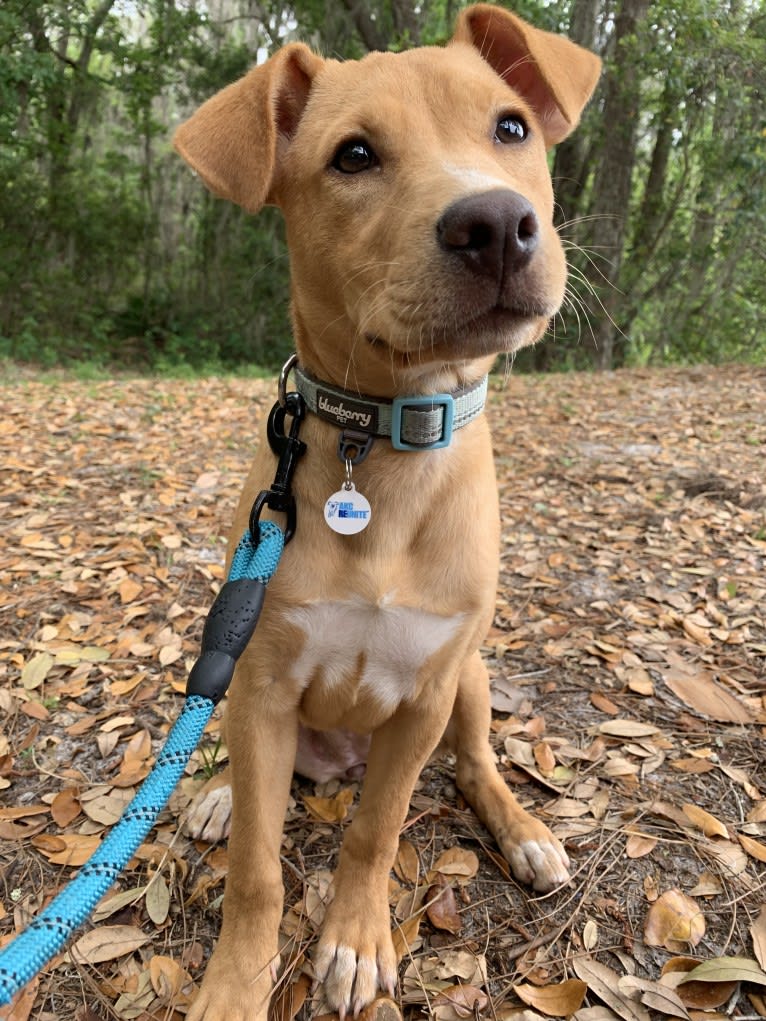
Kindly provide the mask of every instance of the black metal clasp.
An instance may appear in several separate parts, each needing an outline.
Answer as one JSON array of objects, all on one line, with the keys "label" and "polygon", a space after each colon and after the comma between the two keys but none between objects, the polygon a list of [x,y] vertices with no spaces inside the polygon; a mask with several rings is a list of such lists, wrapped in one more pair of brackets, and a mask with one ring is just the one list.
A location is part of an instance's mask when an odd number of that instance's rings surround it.
[{"label": "black metal clasp", "polygon": [[[267,437],[272,450],[279,458],[274,481],[270,489],[260,492],[251,509],[249,526],[254,542],[258,542],[260,537],[259,520],[264,507],[286,514],[285,545],[292,539],[296,526],[296,503],[291,489],[293,476],[299,460],[306,451],[306,445],[298,438],[301,425],[306,413],[306,406],[302,396],[295,391],[284,394],[284,401],[278,401],[272,408],[267,421]],[[285,430],[285,419],[288,414],[292,419],[288,434]]]}]

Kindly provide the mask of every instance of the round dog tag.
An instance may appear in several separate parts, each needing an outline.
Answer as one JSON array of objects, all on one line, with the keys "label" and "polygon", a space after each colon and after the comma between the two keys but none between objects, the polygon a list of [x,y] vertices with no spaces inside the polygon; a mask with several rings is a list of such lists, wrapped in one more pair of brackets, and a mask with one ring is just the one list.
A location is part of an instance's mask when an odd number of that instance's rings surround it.
[{"label": "round dog tag", "polygon": [[325,505],[324,515],[326,522],[332,530],[339,534],[350,535],[360,532],[368,526],[371,516],[370,504],[364,496],[357,492],[353,483],[345,483],[342,489],[330,496]]}]

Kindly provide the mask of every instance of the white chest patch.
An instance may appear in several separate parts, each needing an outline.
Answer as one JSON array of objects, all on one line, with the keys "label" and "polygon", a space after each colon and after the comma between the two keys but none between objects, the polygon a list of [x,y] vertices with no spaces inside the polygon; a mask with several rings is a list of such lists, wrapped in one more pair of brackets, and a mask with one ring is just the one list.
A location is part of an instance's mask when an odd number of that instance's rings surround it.
[{"label": "white chest patch", "polygon": [[333,687],[354,673],[363,655],[364,668],[360,683],[365,692],[373,696],[381,707],[391,712],[414,691],[417,672],[431,655],[438,651],[457,631],[463,616],[443,617],[410,607],[389,605],[384,600],[378,605],[352,600],[316,604],[291,610],[287,618],[302,630],[307,640],[291,671],[295,680],[306,688],[321,670],[322,682]]}]

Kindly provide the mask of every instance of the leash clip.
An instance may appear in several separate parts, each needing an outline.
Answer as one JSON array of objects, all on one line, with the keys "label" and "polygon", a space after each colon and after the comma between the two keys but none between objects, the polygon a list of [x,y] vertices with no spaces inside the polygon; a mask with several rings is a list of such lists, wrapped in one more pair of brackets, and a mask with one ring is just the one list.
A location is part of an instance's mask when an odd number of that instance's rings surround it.
[{"label": "leash clip", "polygon": [[[292,479],[299,460],[306,451],[306,444],[298,438],[300,427],[306,413],[306,406],[302,397],[296,392],[284,393],[284,403],[280,392],[280,398],[272,408],[267,421],[267,436],[270,447],[279,458],[274,480],[270,489],[261,491],[257,497],[250,512],[249,527],[253,542],[257,545],[260,540],[259,520],[264,507],[286,514],[285,545],[289,542],[295,532],[297,515],[295,498],[292,493]],[[292,417],[289,434],[285,433],[285,418],[289,413]],[[280,391],[282,387],[282,377],[280,377]]]}]

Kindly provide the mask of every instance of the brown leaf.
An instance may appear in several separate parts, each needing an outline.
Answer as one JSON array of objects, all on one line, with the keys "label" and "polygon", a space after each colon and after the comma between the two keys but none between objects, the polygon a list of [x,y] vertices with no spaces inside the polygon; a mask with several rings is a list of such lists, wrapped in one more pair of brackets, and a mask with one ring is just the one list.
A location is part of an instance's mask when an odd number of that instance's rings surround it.
[{"label": "brown leaf", "polygon": [[534,747],[533,751],[535,760],[540,771],[545,775],[550,775],[554,770],[556,766],[556,762],[554,754],[550,746],[545,742],[538,742]]},{"label": "brown leaf", "polygon": [[154,924],[158,926],[162,925],[167,918],[170,905],[170,891],[162,875],[158,875],[153,878],[146,891],[145,902],[147,913]]},{"label": "brown leaf", "polygon": [[754,983],[761,986],[766,986],[766,971],[762,970],[755,961],[747,958],[733,957],[721,957],[699,963],[684,979],[684,983],[692,981],[699,982],[715,982],[742,981]]},{"label": "brown leaf", "polygon": [[426,912],[429,921],[437,929],[456,934],[462,929],[462,920],[458,911],[454,891],[449,885],[435,884],[428,888],[425,898]]},{"label": "brown leaf", "polygon": [[392,938],[397,960],[401,960],[405,955],[409,953],[413,944],[418,937],[420,924],[424,912],[422,909],[417,911],[410,917],[399,924],[393,929]]},{"label": "brown leaf", "polygon": [[68,866],[80,866],[84,864],[100,844],[100,838],[96,836],[86,836],[65,834],[56,836],[41,834],[32,838],[31,843],[40,850],[52,864]]},{"label": "brown leaf", "polygon": [[757,919],[751,924],[750,931],[753,943],[754,954],[761,968],[766,969],[766,905],[762,905]]},{"label": "brown leaf", "polygon": [[21,679],[23,687],[27,690],[33,690],[41,686],[45,680],[51,668],[54,664],[54,658],[49,654],[45,652],[35,654],[27,663],[22,670]]},{"label": "brown leaf", "polygon": [[139,927],[127,925],[114,925],[97,927],[79,938],[72,946],[70,951],[76,961],[94,964],[118,959],[133,952],[151,940]]},{"label": "brown leaf", "polygon": [[656,846],[658,841],[656,837],[638,832],[631,832],[628,837],[625,850],[627,858],[636,859],[644,856],[652,852]]},{"label": "brown leaf", "polygon": [[478,987],[467,984],[459,984],[450,986],[440,991],[433,1001],[435,1007],[446,1005],[452,1008],[456,1018],[474,1018],[486,1008],[489,1002],[487,994]]},{"label": "brown leaf", "polygon": [[317,820],[332,823],[340,823],[347,817],[349,808],[353,801],[354,793],[352,788],[344,788],[333,797],[326,798],[311,796],[304,796],[303,800],[311,815]]},{"label": "brown leaf", "polygon": [[66,827],[77,818],[81,811],[78,788],[66,788],[58,793],[51,805],[51,813],[52,817],[58,826],[62,828]]},{"label": "brown leaf", "polygon": [[270,1009],[270,1018],[274,1021],[292,1021],[300,1010],[305,1002],[311,987],[311,979],[307,974],[301,973],[295,982],[287,982],[280,985],[273,999]]},{"label": "brown leaf", "polygon": [[593,692],[590,697],[591,702],[595,708],[610,715],[617,715],[620,711],[618,706],[607,696],[600,692]]},{"label": "brown leaf", "polygon": [[659,733],[659,728],[654,725],[627,719],[616,719],[603,722],[599,727],[600,732],[609,736],[613,736],[629,738],[639,738],[646,737]]},{"label": "brown leaf", "polygon": [[737,987],[737,981],[717,982],[707,982],[687,981],[685,977],[701,963],[697,959],[686,957],[676,957],[670,959],[663,965],[661,973],[663,977],[671,976],[675,979],[672,983],[682,1001],[687,1007],[708,1010],[722,1005],[728,1001]]},{"label": "brown leaf", "polygon": [[682,810],[691,823],[707,837],[718,836],[728,839],[728,832],[723,823],[711,814],[695,805],[687,803],[682,805]]},{"label": "brown leaf", "polygon": [[534,986],[528,983],[513,986],[514,993],[525,1003],[541,1011],[548,1016],[557,1017],[567,1017],[579,1009],[583,1002],[588,987],[585,981],[578,979],[569,979],[560,983],[541,987]]},{"label": "brown leaf", "polygon": [[455,846],[444,851],[438,858],[429,874],[436,873],[451,877],[456,877],[458,881],[464,883],[473,878],[478,871],[479,863],[477,855],[472,851]]},{"label": "brown leaf", "polygon": [[615,971],[593,959],[575,956],[572,962],[573,968],[578,977],[587,984],[588,988],[619,1016],[626,1021],[651,1021],[647,1009],[618,990],[619,975]]},{"label": "brown leaf", "polygon": [[766,863],[766,845],[741,833],[738,838],[744,850],[752,857],[761,862]]},{"label": "brown leaf", "polygon": [[662,946],[671,951],[677,952],[698,944],[706,932],[704,916],[696,902],[679,890],[673,889],[662,894],[648,911],[644,928],[644,940],[650,946]]},{"label": "brown leaf", "polygon": [[154,955],[149,962],[149,970],[152,986],[157,995],[166,1003],[171,1003],[175,1006],[188,1005],[193,984],[192,979],[180,964],[172,958],[164,955]]},{"label": "brown leaf", "polygon": [[126,577],[120,584],[118,589],[120,597],[121,603],[125,604],[131,602],[137,598],[143,590],[143,586],[134,579],[130,577]]},{"label": "brown leaf", "polygon": [[418,854],[411,842],[405,839],[400,839],[396,857],[394,864],[394,870],[397,876],[404,881],[413,884],[417,883],[420,871]]},{"label": "brown leaf", "polygon": [[722,722],[741,723],[753,723],[753,716],[738,698],[711,678],[706,672],[699,670],[692,674],[676,669],[671,669],[662,674],[663,680],[672,691],[689,706],[708,718]]}]

